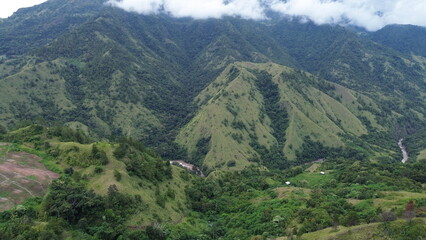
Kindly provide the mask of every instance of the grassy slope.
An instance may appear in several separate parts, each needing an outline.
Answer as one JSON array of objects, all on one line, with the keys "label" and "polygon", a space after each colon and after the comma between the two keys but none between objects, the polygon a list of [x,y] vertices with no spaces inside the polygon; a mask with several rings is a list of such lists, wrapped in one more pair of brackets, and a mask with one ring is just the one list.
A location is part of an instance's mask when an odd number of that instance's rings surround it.
[{"label": "grassy slope", "polygon": [[[245,63],[237,63],[229,65],[222,74],[199,95],[194,99],[199,108],[198,112],[191,122],[182,129],[177,138],[177,142],[188,147],[190,153],[195,151],[197,142],[202,138],[211,137],[210,150],[206,156],[204,164],[210,168],[215,167],[227,168],[224,164],[230,160],[237,160],[236,169],[240,169],[248,164],[247,159],[257,153],[249,146],[250,134],[257,136],[259,143],[269,148],[273,144],[277,141],[272,135],[273,131],[268,118],[263,121],[259,118],[264,102],[263,97],[255,85],[255,78],[250,70],[265,70],[272,75],[274,82],[278,84],[281,97],[281,103],[289,113],[289,126],[286,132],[286,141],[284,151],[287,158],[295,160],[295,151],[300,149],[305,136],[309,136],[315,141],[319,141],[328,146],[344,146],[344,140],[341,135],[346,134],[354,136],[359,136],[367,133],[367,129],[357,116],[364,116],[370,120],[372,126],[380,130],[384,129],[376,122],[374,115],[370,112],[359,109],[359,99],[376,108],[378,108],[371,99],[356,92],[336,84],[324,82],[334,87],[330,90],[321,90],[317,85],[323,83],[306,73],[299,73],[293,69],[276,64],[268,63],[263,64]],[[232,121],[240,121],[244,123],[246,129],[236,129],[231,126]],[[235,79],[230,79],[233,67],[241,71]],[[238,134],[243,137],[239,142],[232,138],[232,134]],[[296,75],[296,78],[286,77]],[[224,124],[225,120],[229,124]],[[254,124],[254,128],[249,126]]]},{"label": "grassy slope", "polygon": [[[287,186],[279,187],[274,189],[279,199],[297,199],[301,201],[306,201],[312,189],[316,189],[328,184],[333,178],[332,173],[325,170],[326,174],[324,175],[319,174],[320,170],[318,169],[319,165],[317,164],[313,164],[312,168],[308,168],[305,172],[289,179],[292,183],[291,186]],[[370,223],[368,224],[363,224],[350,227],[340,226],[327,228],[314,232],[307,233],[302,235],[300,239],[313,240],[342,239],[351,239],[355,240],[368,239],[392,239],[385,235],[383,230],[378,228],[384,223]],[[372,203],[375,208],[380,208],[384,211],[396,210],[396,213],[402,214],[406,204],[411,200],[426,199],[426,192],[390,191],[381,191],[381,197],[372,199],[363,200],[347,199],[347,201],[355,206],[365,206],[362,204],[368,204]],[[406,221],[402,219],[398,219],[392,223],[395,224],[400,224]],[[421,221],[426,223],[426,218],[418,218],[414,221]],[[276,240],[284,240],[289,239],[286,237],[279,238]]]},{"label": "grassy slope", "polygon": [[[223,166],[228,160],[236,160],[237,163],[236,168],[241,169],[248,165],[247,159],[251,157],[255,152],[249,145],[249,134],[254,134],[259,137],[259,141],[263,144],[268,145],[276,141],[271,134],[272,130],[269,124],[270,119],[266,119],[264,123],[261,123],[258,118],[263,101],[261,94],[256,90],[252,79],[253,75],[243,68],[240,75],[232,81],[228,82],[229,72],[232,66],[229,66],[219,77],[196,98],[200,108],[199,112],[194,118],[179,134],[177,138],[178,142],[188,147],[189,152],[195,151],[197,142],[200,138],[211,137],[210,150],[205,159],[205,165],[210,168]],[[232,127],[232,121],[240,121],[245,125],[245,129],[236,129]],[[238,134],[243,137],[240,143],[233,138],[232,134]],[[226,106],[237,114],[233,115]],[[254,125],[255,129],[249,128],[250,124]]]},{"label": "grassy slope", "polygon": [[[93,189],[97,194],[104,195],[108,194],[108,187],[115,184],[120,192],[132,195],[140,195],[144,206],[130,217],[126,224],[130,226],[146,226],[154,222],[176,223],[181,221],[188,210],[186,203],[185,189],[190,183],[193,176],[183,169],[172,165],[173,178],[165,180],[161,182],[151,182],[136,176],[130,176],[127,171],[124,163],[116,159],[113,155],[115,145],[111,145],[110,143],[100,142],[88,144],[81,144],[73,142],[62,142],[56,139],[46,139],[49,143],[52,149],[57,155],[56,159],[43,152],[35,150],[31,143],[25,143],[18,148],[24,152],[28,152],[40,156],[43,162],[49,169],[61,172],[65,169],[74,166],[74,176],[78,175],[82,177],[87,184],[88,188]],[[94,161],[91,157],[92,146],[95,144],[99,150],[105,151],[109,160],[108,164],[102,167],[103,171],[100,173],[95,173]],[[156,200],[156,191],[160,195],[166,197],[165,206],[161,207]],[[28,129],[27,127],[9,133],[9,135],[20,135]],[[122,177],[120,181],[117,181],[113,174],[115,170],[119,171]],[[168,191],[174,193],[174,198],[166,196]],[[83,166],[88,165],[90,167],[75,167],[77,165]],[[0,155],[4,153],[0,151]]]},{"label": "grassy slope", "polygon": [[[82,106],[78,106],[76,102],[72,100],[66,86],[66,80],[56,72],[64,67],[70,62],[74,62],[77,60],[67,59],[58,59],[51,62],[36,63],[33,59],[29,58],[21,61],[18,65],[13,65],[17,63],[7,61],[0,65],[1,73],[8,75],[2,81],[2,86],[0,90],[0,121],[8,125],[13,124],[14,119],[32,119],[36,116],[42,116],[49,120],[61,120],[60,116],[68,116],[70,111],[77,110],[82,107],[86,109],[87,116],[78,116],[64,117],[73,120],[68,123],[73,126],[77,124],[85,128],[88,122],[94,126],[97,132],[104,136],[108,136],[112,134],[112,126],[122,131],[123,135],[140,136],[145,136],[149,129],[154,128],[161,128],[161,123],[153,113],[140,103],[125,102],[120,100],[113,100],[108,97],[101,94],[95,94],[81,102]],[[117,95],[116,86],[119,82],[119,79],[124,77],[118,72],[111,77],[111,81],[117,83],[112,85],[108,90],[111,95]],[[77,61],[76,65],[83,64]]]},{"label": "grassy slope", "polygon": [[[48,101],[52,101],[56,104],[48,107],[55,110],[59,108],[65,110],[69,110],[75,107],[65,96],[65,81],[56,74],[52,74],[46,64],[38,64],[32,68],[34,61],[31,59],[26,59],[21,62],[24,66],[19,70],[19,66],[15,66],[16,62],[7,62],[1,65],[0,68],[6,69],[11,67],[14,68],[9,76],[4,78],[2,81],[2,87],[0,90],[1,101],[0,102],[0,107],[2,110],[0,116],[0,121],[8,123],[14,118],[13,113],[26,115],[39,114],[43,112],[43,110],[38,102],[32,101],[28,93],[30,90],[39,100],[39,102]],[[54,79],[54,81],[47,81],[50,79]],[[21,108],[20,104],[25,106]]]},{"label": "grassy slope", "polygon": [[[109,164],[102,166],[103,170],[101,173],[94,173],[95,166],[83,168],[74,168],[83,176],[87,176],[87,181],[88,187],[94,190],[97,194],[104,195],[108,194],[108,187],[115,184],[120,192],[132,195],[140,195],[143,203],[146,206],[143,211],[136,211],[128,220],[128,226],[146,226],[153,222],[162,222],[175,223],[180,221],[188,210],[186,206],[186,198],[184,189],[189,184],[191,177],[184,169],[173,166],[173,178],[159,183],[153,183],[137,177],[129,175],[123,162],[117,160],[113,155],[114,146],[108,143],[95,143],[98,148],[106,152],[109,160]],[[51,146],[57,146],[60,150],[60,155],[58,159],[66,161],[75,158],[79,158],[84,159],[84,156],[90,154],[93,144],[84,144],[55,142]],[[163,197],[169,189],[175,193],[175,199],[167,198],[166,203],[164,208],[157,204],[155,194],[157,188]],[[120,181],[117,181],[113,174],[115,170],[119,171],[122,177]],[[68,151],[74,147],[78,147],[79,151]],[[63,167],[67,165],[62,161]]]},{"label": "grassy slope", "polygon": [[426,149],[424,150],[422,150],[417,157],[417,160],[424,159],[426,158]]},{"label": "grassy slope", "polygon": [[[365,224],[349,227],[339,226],[336,228],[332,228],[332,227],[302,235],[300,239],[305,240],[367,240],[371,239],[382,240],[387,240],[394,239],[384,233],[383,229],[380,229],[383,223],[371,223],[369,224]],[[426,224],[426,218],[418,218],[413,221]],[[392,224],[401,224],[406,221],[401,219],[393,222]],[[278,240],[288,240],[287,236],[275,239]]]}]

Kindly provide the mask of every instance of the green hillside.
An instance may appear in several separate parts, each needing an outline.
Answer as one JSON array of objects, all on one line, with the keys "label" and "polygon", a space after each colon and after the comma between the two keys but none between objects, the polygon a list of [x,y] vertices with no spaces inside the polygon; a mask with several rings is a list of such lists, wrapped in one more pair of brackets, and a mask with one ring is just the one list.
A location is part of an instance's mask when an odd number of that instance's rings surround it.
[{"label": "green hillside", "polygon": [[[86,131],[96,139],[118,138],[122,136],[132,137],[154,148],[166,159],[189,159],[210,171],[216,168],[228,168],[240,169],[255,162],[260,162],[270,168],[286,168],[290,162],[304,162],[318,159],[349,145],[374,157],[388,157],[398,151],[396,143],[399,138],[409,136],[424,129],[426,61],[421,56],[407,55],[364,38],[342,27],[305,23],[281,19],[260,22],[234,18],[197,20],[189,19],[176,19],[162,15],[148,16],[131,13],[102,4],[103,1],[73,1],[53,0],[39,6],[20,11],[0,24],[0,99],[0,123],[10,129],[21,121],[43,119],[50,124],[57,122]],[[63,15],[63,20],[47,25],[45,18],[55,19]],[[233,65],[240,73],[229,74]],[[45,34],[36,29],[46,29]]]},{"label": "green hillside", "polygon": [[171,166],[151,150],[146,148],[141,144],[124,138],[117,143],[97,142],[92,142],[83,132],[71,130],[70,128],[57,126],[45,128],[36,124],[7,133],[3,138],[3,141],[14,142],[14,151],[33,153],[41,157],[44,164],[50,169],[61,174],[61,178],[54,180],[54,184],[65,178],[72,183],[83,185],[86,189],[91,189],[100,196],[109,196],[112,187],[125,197],[137,200],[131,212],[126,215],[122,224],[126,226],[139,228],[147,226],[154,222],[179,222],[187,213],[185,190],[193,177],[185,170],[175,166]]},{"label": "green hillside", "polygon": [[[258,21],[235,17],[199,19],[173,17],[166,14],[143,15],[113,7],[104,0],[49,0],[37,6],[21,9],[9,18],[0,20],[0,239],[204,240],[331,239],[426,239],[425,219],[426,203],[426,63],[422,38],[425,29],[411,26],[389,26],[375,33],[358,32],[338,25],[320,25],[267,13],[271,18]],[[401,164],[401,152],[405,148],[410,159]]]},{"label": "green hillside", "polygon": [[424,27],[412,25],[389,25],[375,32],[366,35],[366,37],[381,44],[391,47],[397,50],[406,54],[412,54],[420,56],[426,57],[426,46],[423,40],[426,36],[426,28]]},{"label": "green hillside", "polygon": [[[385,239],[413,239],[425,236],[424,211],[426,196],[424,192],[425,170],[424,161],[401,164],[385,158],[372,162],[355,154],[345,157],[330,157],[326,161],[302,165],[284,170],[270,171],[256,167],[247,167],[240,171],[217,171],[206,178],[189,174],[186,170],[173,166],[161,160],[157,154],[140,143],[123,137],[118,143],[94,142],[82,132],[58,125],[49,127],[30,125],[1,135],[1,141],[10,143],[0,145],[0,154],[4,154],[4,145],[9,148],[8,152],[15,156],[34,153],[48,169],[58,172],[61,176],[52,182],[43,198],[30,198],[21,204],[0,213],[0,238],[5,239],[94,239],[207,239],[287,239],[279,237],[310,239],[318,237],[325,239],[352,239],[356,237],[365,239],[372,235],[381,236]],[[292,72],[289,68],[273,65],[271,69]],[[240,63],[235,65],[248,73],[247,63]]]},{"label": "green hillside", "polygon": [[[273,63],[258,64],[250,63],[236,63],[227,67],[224,72],[193,100],[199,109],[193,119],[182,129],[177,137],[177,143],[187,147],[190,154],[194,161],[210,170],[215,168],[230,169],[241,169],[248,165],[259,161],[266,166],[284,167],[288,165],[287,159],[293,162],[305,162],[327,157],[327,151],[322,156],[320,151],[309,156],[310,144],[321,143],[324,149],[337,150],[348,144],[352,144],[353,140],[369,134],[390,130],[390,125],[380,125],[377,120],[382,111],[376,103],[379,99],[373,100],[359,92],[348,89],[340,85],[317,78],[310,74]],[[394,151],[393,146],[386,146],[380,147]],[[373,156],[377,152],[386,150],[375,150],[369,152]],[[280,119],[286,119],[283,123],[277,124]],[[275,154],[265,156],[265,151]],[[369,104],[370,109],[361,107]],[[275,104],[276,108],[270,107]],[[271,157],[276,159],[266,159]]]},{"label": "green hillside", "polygon": [[2,33],[0,36],[0,56],[4,55],[13,56],[30,53],[34,51],[34,49],[48,43],[56,38],[88,20],[94,16],[105,7],[103,6],[104,0],[93,0],[89,1],[79,0],[52,0],[30,8],[24,8],[20,9],[7,19],[1,19],[0,24],[0,30]]}]

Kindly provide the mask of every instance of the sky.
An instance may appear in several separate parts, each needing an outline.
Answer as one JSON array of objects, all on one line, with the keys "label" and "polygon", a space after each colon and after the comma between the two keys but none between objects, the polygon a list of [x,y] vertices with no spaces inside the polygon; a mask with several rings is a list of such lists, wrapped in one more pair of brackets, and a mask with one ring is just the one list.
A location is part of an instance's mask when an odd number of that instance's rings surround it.
[{"label": "sky", "polygon": [[7,18],[20,8],[26,7],[30,7],[44,2],[47,0],[0,0],[0,18]]},{"label": "sky", "polygon": [[[289,17],[297,17],[303,20],[310,20],[318,24],[330,24],[353,25],[365,28],[370,31],[375,31],[389,24],[412,24],[426,27],[426,0],[107,0],[108,4],[129,11],[145,14],[151,14],[166,13],[175,17],[191,17],[196,19],[215,18],[220,18],[224,16],[234,16],[249,19],[266,19],[265,12],[270,11],[276,12]],[[45,1],[47,0],[0,0],[0,17],[4,18],[9,16],[20,7],[28,7]]]}]

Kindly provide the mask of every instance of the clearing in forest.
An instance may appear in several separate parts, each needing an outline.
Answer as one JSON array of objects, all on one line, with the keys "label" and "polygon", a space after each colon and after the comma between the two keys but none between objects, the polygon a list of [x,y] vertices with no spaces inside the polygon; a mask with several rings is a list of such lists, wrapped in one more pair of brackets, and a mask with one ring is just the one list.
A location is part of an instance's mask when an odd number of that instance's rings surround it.
[{"label": "clearing in forest", "polygon": [[2,142],[0,145],[0,212],[11,208],[14,206],[23,202],[30,197],[42,196],[46,193],[48,186],[55,178],[60,177],[57,173],[47,170],[45,166],[40,162],[41,158],[35,155],[24,152],[8,152],[8,145]]}]

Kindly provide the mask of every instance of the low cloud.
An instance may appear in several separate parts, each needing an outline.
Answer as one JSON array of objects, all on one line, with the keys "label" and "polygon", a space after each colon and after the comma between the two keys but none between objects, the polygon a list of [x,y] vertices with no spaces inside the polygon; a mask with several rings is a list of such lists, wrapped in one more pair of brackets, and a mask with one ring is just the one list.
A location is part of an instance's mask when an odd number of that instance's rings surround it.
[{"label": "low cloud", "polygon": [[302,17],[302,19],[311,20],[317,24],[330,24],[353,25],[365,28],[370,31],[375,31],[389,24],[410,24],[422,26],[426,26],[426,17],[423,16],[426,12],[426,0],[109,0],[108,4],[127,10],[143,14],[151,14],[166,13],[175,17],[191,17],[196,19],[215,18],[220,18],[224,16],[232,16],[250,19],[266,19],[266,12],[269,11],[277,12],[289,17]]},{"label": "low cloud", "polygon": [[426,26],[426,17],[423,16],[426,12],[426,0],[334,0],[289,0],[285,2],[276,1],[270,5],[272,10],[286,15],[302,17],[309,19],[318,24],[341,24],[346,25],[348,24],[363,27],[368,30],[373,31],[377,30],[389,24],[411,24],[415,25]]},{"label": "low cloud", "polygon": [[216,18],[220,18],[224,16],[236,16],[248,19],[265,19],[264,8],[259,0],[231,0],[227,1],[219,0],[124,0],[120,1],[114,0],[109,0],[108,4],[121,8],[125,10],[145,14],[167,13],[175,17],[191,17],[197,19]]}]

